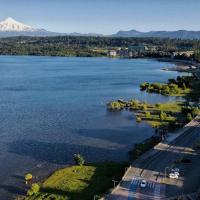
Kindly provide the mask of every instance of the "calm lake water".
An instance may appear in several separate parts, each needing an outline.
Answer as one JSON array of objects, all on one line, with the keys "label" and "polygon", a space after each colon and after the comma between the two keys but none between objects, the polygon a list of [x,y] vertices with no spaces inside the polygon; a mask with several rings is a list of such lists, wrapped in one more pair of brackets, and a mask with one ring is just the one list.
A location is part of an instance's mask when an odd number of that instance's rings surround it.
[{"label": "calm lake water", "polygon": [[10,199],[16,192],[21,193],[19,185],[22,184],[22,175],[28,172],[37,173],[39,171],[44,174],[49,170],[43,171],[45,167],[52,168],[59,167],[72,162],[72,155],[79,152],[85,156],[87,161],[112,160],[127,160],[127,152],[134,144],[143,140],[151,136],[154,132],[148,125],[135,123],[133,114],[129,112],[109,113],[106,109],[106,103],[112,100],[121,98],[126,99],[135,98],[151,102],[162,102],[175,99],[154,94],[148,94],[139,91],[139,83],[146,81],[152,82],[157,81],[165,81],[169,78],[176,77],[178,73],[162,71],[161,68],[168,66],[173,64],[144,59],[119,59],[97,58],[70,58],[48,57],[0,56],[0,174],[0,199],[5,198],[2,200]]}]

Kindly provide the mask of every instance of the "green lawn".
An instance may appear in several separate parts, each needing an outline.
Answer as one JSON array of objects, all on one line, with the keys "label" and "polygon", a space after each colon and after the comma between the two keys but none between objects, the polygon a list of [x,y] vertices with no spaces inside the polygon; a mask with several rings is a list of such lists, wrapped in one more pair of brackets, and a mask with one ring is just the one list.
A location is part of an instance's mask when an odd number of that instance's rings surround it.
[{"label": "green lawn", "polygon": [[125,163],[117,163],[107,162],[105,163],[100,163],[91,165],[83,166],[74,166],[61,169],[57,171],[41,184],[41,188],[40,192],[36,195],[29,197],[24,198],[27,200],[89,200],[93,199],[94,194],[97,195],[101,194],[113,186],[112,179],[116,180],[120,180],[124,173],[126,165]]}]

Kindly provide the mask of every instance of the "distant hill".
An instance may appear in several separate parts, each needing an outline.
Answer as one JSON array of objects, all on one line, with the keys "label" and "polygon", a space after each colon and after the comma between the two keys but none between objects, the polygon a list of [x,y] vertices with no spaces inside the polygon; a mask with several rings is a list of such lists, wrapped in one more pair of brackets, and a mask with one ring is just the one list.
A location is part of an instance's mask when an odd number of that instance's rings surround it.
[{"label": "distant hill", "polygon": [[117,37],[156,37],[165,38],[169,38],[174,39],[172,38],[185,39],[200,39],[200,31],[189,31],[185,30],[171,31],[156,31],[142,32],[135,30],[132,30],[128,31],[120,31],[115,34],[114,34],[110,36]]},{"label": "distant hill", "polygon": [[158,31],[142,32],[135,30],[123,31],[123,30],[111,35],[106,35],[94,33],[76,33],[78,32],[70,33],[60,33],[48,31],[44,29],[38,29],[24,24],[15,20],[10,17],[8,17],[8,18],[1,22],[0,23],[0,37],[4,37],[25,36],[40,36],[44,37],[51,36],[61,36],[65,35],[76,36],[82,36],[107,37],[151,37],[166,38],[170,38],[191,39],[200,39],[200,31],[189,31],[185,30],[171,31]]}]

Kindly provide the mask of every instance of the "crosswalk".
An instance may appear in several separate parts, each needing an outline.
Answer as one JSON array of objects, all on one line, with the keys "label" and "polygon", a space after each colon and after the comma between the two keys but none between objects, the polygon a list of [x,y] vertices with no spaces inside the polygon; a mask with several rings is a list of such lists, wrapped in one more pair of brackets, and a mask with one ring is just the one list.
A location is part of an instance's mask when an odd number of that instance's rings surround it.
[{"label": "crosswalk", "polygon": [[138,199],[151,200],[158,200],[165,199],[165,185],[161,183],[155,182],[157,181],[146,180],[146,187],[143,188],[140,186],[143,179],[140,177],[133,177],[129,190],[128,200]]},{"label": "crosswalk", "polygon": [[[140,185],[142,181],[142,179],[137,177],[134,177],[132,180],[131,184],[138,185]],[[151,189],[155,188],[156,184],[156,182],[151,181],[147,181],[146,187],[149,188],[153,188]]]}]

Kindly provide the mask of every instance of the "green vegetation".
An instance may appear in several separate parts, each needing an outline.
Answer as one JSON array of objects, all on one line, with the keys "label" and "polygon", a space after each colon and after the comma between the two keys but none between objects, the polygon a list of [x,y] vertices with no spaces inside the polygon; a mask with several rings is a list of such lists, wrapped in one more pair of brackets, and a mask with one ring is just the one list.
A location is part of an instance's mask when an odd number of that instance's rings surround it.
[{"label": "green vegetation", "polygon": [[195,55],[190,58],[182,57],[177,57],[180,59],[194,59],[199,60],[200,40],[186,40],[172,39],[164,38],[166,39],[158,38],[124,38],[110,37],[74,36],[68,36],[46,37],[27,37],[21,36],[23,37],[3,38],[0,39],[0,55],[28,55],[51,56],[106,56],[109,49],[119,49],[117,48],[125,49],[130,46],[137,45],[146,45],[149,47],[156,47],[151,50],[141,53],[142,54],[137,56],[142,57],[152,57],[157,58],[164,57],[171,58],[171,53],[175,51],[180,51],[195,50]]},{"label": "green vegetation", "polygon": [[110,102],[108,105],[108,109],[113,110],[120,110],[124,108],[125,106],[125,104],[121,102],[117,101],[112,101],[114,102]]},{"label": "green vegetation", "polygon": [[183,77],[178,76],[176,80],[174,79],[169,79],[167,84],[159,83],[151,83],[145,82],[140,85],[140,89],[143,91],[145,91],[145,90],[150,93],[156,93],[168,96],[183,96],[189,93],[190,91],[190,77],[188,76],[181,76]]},{"label": "green vegetation", "polygon": [[25,198],[27,200],[77,200],[81,199],[82,200],[86,200],[93,199],[94,195],[99,195],[104,193],[108,188],[112,188],[113,186],[112,180],[120,180],[124,173],[125,167],[128,165],[125,163],[104,162],[106,163],[100,163],[88,165],[80,166],[73,166],[58,170],[43,182],[38,190],[35,191],[36,187],[30,189],[35,192],[32,195]]},{"label": "green vegetation", "polygon": [[74,160],[76,164],[80,166],[84,165],[85,161],[84,157],[82,155],[78,154],[74,154]]},{"label": "green vegetation", "polygon": [[30,196],[35,195],[33,194],[38,194],[38,193],[40,189],[40,188],[39,184],[35,183],[33,184],[32,184],[31,188],[27,191],[27,195]]},{"label": "green vegetation", "polygon": [[189,120],[188,116],[188,112],[191,116],[193,119],[199,112],[199,108],[194,106],[188,106],[183,102],[170,102],[164,103],[150,104],[145,102],[141,102],[135,99],[126,102],[118,101],[117,104],[117,108],[111,106],[109,105],[113,103],[108,104],[108,108],[112,110],[120,110],[124,108],[128,108],[130,111],[134,111],[134,112],[136,116],[136,122],[140,122],[143,121],[149,124],[153,127],[157,128],[162,127],[167,127],[167,129],[169,129],[173,130],[179,127],[184,125]]},{"label": "green vegetation", "polygon": [[192,113],[188,113],[187,116],[187,120],[188,122],[192,120],[193,118],[191,114]]},{"label": "green vegetation", "polygon": [[26,174],[24,178],[25,178],[26,183],[27,185],[28,181],[30,181],[33,179],[33,175],[29,173],[27,174]]},{"label": "green vegetation", "polygon": [[182,126],[186,123],[192,120],[200,112],[199,105],[194,103],[191,104],[190,100],[194,101],[199,100],[200,96],[200,81],[197,76],[193,75],[194,76],[179,76],[175,79],[169,79],[168,83],[164,84],[160,83],[152,83],[152,84],[145,82],[140,85],[140,90],[145,90],[149,92],[153,92],[158,93],[164,95],[176,96],[180,96],[184,95],[188,101],[184,102],[172,102],[164,103],[150,104],[146,102],[141,102],[135,99],[128,101],[119,100],[117,101],[111,102],[107,105],[109,110],[121,110],[125,108],[134,111],[136,118],[136,122],[140,122],[143,121],[151,125],[152,127],[165,129],[169,130],[173,130]]},{"label": "green vegetation", "polygon": [[152,136],[152,137],[148,139],[141,143],[135,144],[133,150],[129,151],[129,155],[134,159],[138,158],[140,156],[144,153],[151,149],[161,141],[161,137]]}]

